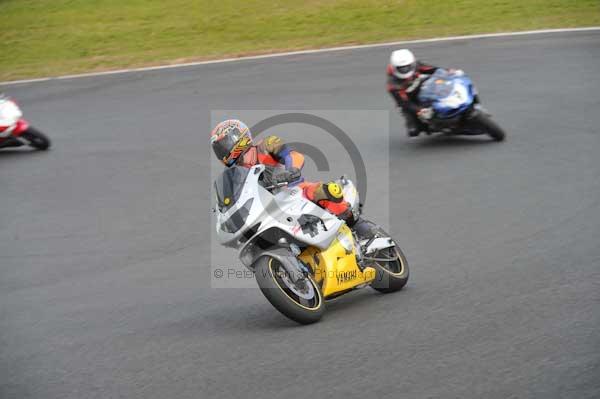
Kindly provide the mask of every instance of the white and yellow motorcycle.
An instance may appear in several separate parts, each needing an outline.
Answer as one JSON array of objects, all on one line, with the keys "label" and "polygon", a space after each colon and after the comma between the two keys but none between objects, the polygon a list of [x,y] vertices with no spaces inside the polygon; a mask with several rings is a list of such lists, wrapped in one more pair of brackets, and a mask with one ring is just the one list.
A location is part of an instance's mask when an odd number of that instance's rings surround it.
[{"label": "white and yellow motorcycle", "polygon": [[360,207],[357,189],[350,180],[343,177],[337,181],[343,187],[344,197],[351,206],[354,217],[358,222],[350,229],[345,222],[305,198],[300,187],[287,187],[286,183],[271,184],[263,164],[248,168],[236,166],[226,169],[214,183],[217,198],[216,219],[217,236],[222,245],[238,249],[241,262],[252,271],[262,292],[275,308],[289,318],[299,323],[308,324],[318,321],[324,313],[326,301],[356,289],[368,286],[385,293],[398,291],[408,282],[409,268],[403,252],[394,240],[378,226],[359,217]]}]

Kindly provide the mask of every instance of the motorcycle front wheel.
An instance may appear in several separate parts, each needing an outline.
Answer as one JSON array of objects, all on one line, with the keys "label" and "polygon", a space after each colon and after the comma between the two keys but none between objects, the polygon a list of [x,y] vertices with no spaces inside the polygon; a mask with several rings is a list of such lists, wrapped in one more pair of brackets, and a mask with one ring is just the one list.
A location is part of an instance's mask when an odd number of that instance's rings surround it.
[{"label": "motorcycle front wheel", "polygon": [[486,133],[495,141],[499,142],[505,140],[506,136],[505,132],[503,130],[499,125],[486,115],[482,113],[477,113],[468,123],[476,128],[480,129]]},{"label": "motorcycle front wheel", "polygon": [[45,151],[50,147],[51,143],[49,138],[44,134],[35,128],[30,126],[27,130],[22,133],[21,136],[23,138],[28,142],[30,146],[36,149]]},{"label": "motorcycle front wheel", "polygon": [[[366,265],[376,268],[376,277],[370,285],[373,289],[383,293],[389,293],[401,290],[407,284],[409,277],[409,265],[403,252],[396,242],[394,247],[387,248],[377,251],[373,255],[365,256],[364,260],[370,262]],[[375,223],[361,218],[354,227],[360,239],[371,238],[375,236],[382,237],[389,237],[391,236]]]},{"label": "motorcycle front wheel", "polygon": [[301,324],[309,324],[314,323],[320,320],[324,313],[325,309],[323,298],[319,287],[310,275],[306,276],[301,282],[294,283],[281,263],[274,258],[265,256],[258,260],[254,270],[256,280],[263,294],[276,309],[287,317]]},{"label": "motorcycle front wheel", "polygon": [[376,278],[370,285],[374,290],[384,293],[389,293],[401,290],[407,284],[409,277],[409,267],[405,256],[401,249],[397,246],[375,252],[374,257],[378,259],[373,265],[376,270]]}]

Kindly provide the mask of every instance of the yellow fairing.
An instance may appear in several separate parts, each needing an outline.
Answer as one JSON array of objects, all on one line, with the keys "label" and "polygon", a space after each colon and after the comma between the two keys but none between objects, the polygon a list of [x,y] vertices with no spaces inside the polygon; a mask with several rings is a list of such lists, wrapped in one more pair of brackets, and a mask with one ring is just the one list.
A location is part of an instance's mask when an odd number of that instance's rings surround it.
[{"label": "yellow fairing", "polygon": [[[322,295],[326,298],[333,295],[353,288],[362,284],[368,283],[374,280],[376,274],[375,269],[368,267],[362,272],[356,262],[355,252],[353,246],[351,252],[347,251],[337,238],[336,238],[326,250],[320,250],[314,247],[310,247],[306,249],[298,257],[312,268],[316,282],[321,285]],[[353,237],[350,229],[344,224],[338,232],[338,238],[341,235],[345,237],[347,242],[353,243]]]}]

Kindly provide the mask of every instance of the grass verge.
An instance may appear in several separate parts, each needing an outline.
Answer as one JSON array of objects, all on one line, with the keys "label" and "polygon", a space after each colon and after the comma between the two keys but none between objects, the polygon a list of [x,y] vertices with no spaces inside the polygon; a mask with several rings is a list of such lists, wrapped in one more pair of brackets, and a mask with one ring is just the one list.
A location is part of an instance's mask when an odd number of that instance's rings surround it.
[{"label": "grass verge", "polygon": [[600,25],[600,0],[438,0],[434,1],[404,0],[237,0],[0,0],[0,19],[3,24],[0,43],[0,81],[162,64],[286,50],[293,50],[347,44],[505,31]]}]

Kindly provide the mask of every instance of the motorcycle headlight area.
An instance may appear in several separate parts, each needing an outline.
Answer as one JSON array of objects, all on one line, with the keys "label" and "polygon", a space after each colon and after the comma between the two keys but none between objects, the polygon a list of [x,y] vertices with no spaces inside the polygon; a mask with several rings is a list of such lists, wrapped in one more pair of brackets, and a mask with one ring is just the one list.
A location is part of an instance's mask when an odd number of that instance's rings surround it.
[{"label": "motorcycle headlight area", "polygon": [[467,101],[468,97],[468,93],[466,88],[463,85],[455,84],[453,89],[449,96],[447,96],[443,101],[442,99],[441,103],[448,107],[453,108],[458,108]]},{"label": "motorcycle headlight area", "polygon": [[250,198],[246,203],[229,217],[226,221],[221,224],[221,230],[226,232],[232,234],[238,231],[245,223],[248,216],[253,203],[253,198]]}]

